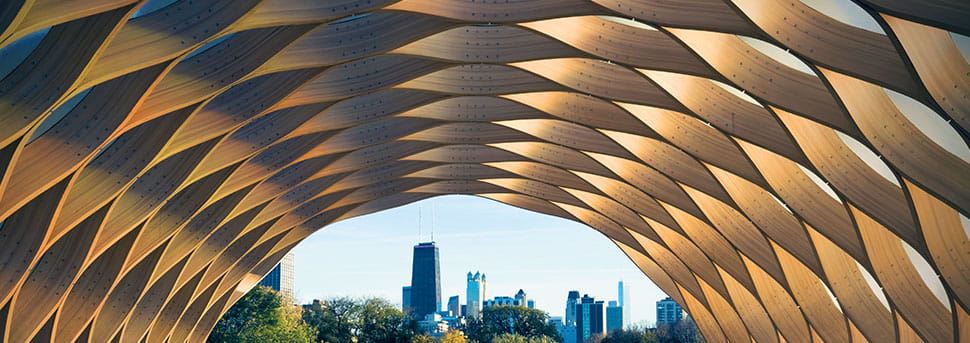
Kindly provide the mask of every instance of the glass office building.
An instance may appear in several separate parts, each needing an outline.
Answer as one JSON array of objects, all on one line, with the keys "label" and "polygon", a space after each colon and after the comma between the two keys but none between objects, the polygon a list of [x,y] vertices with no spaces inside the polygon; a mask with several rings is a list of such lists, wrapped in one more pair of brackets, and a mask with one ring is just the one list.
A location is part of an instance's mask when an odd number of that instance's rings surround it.
[{"label": "glass office building", "polygon": [[433,242],[425,242],[414,246],[411,287],[411,304],[412,313],[416,318],[420,319],[429,314],[440,312],[441,302],[439,258],[438,249]]},{"label": "glass office building", "polygon": [[293,301],[295,300],[294,283],[295,270],[294,253],[288,253],[259,283],[258,285],[271,288],[282,294],[284,298]]}]

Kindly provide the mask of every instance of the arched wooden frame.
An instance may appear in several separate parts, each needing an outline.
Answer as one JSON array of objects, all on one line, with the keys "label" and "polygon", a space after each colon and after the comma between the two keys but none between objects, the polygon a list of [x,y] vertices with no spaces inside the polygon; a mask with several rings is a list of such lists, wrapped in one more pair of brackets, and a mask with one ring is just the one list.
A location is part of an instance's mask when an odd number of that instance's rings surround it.
[{"label": "arched wooden frame", "polygon": [[177,0],[159,8],[134,0],[51,1],[11,0],[0,5],[0,190],[0,342],[202,342],[221,314],[302,239],[330,223],[442,194],[470,194],[584,223],[608,236],[652,280],[688,310],[710,342],[962,342],[970,340],[970,148],[970,68],[953,37],[970,35],[970,6],[961,1],[858,0],[854,4],[883,30],[875,32],[849,25],[797,0],[530,0],[498,2],[403,0]]}]

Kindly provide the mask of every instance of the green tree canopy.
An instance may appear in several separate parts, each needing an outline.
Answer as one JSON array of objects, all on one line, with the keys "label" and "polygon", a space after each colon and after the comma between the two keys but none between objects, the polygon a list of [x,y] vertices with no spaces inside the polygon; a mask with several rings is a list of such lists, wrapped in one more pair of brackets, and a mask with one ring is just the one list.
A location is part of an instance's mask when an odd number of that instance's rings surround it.
[{"label": "green tree canopy", "polygon": [[471,340],[481,343],[491,342],[498,336],[504,334],[520,335],[526,338],[539,338],[546,337],[557,343],[562,340],[556,328],[548,323],[548,315],[543,311],[520,306],[499,305],[487,307],[482,310],[482,318],[478,320],[470,320],[466,327],[466,334]]},{"label": "green tree canopy", "polygon": [[299,309],[295,307],[284,303],[280,294],[266,287],[255,287],[232,306],[222,317],[208,337],[209,343],[314,343],[314,331],[301,320]]},{"label": "green tree canopy", "polygon": [[310,304],[304,305],[303,318],[309,325],[317,330],[317,341],[330,343],[343,342],[374,343],[410,343],[417,330],[417,323],[386,300],[377,298],[364,300],[343,297],[328,299],[323,301],[315,300]]},{"label": "green tree canopy", "polygon": [[658,343],[701,343],[706,342],[694,322],[688,317],[674,324],[670,324],[658,325],[654,333]]},{"label": "green tree canopy", "polygon": [[417,335],[416,335],[412,338],[411,343],[438,343],[438,341],[433,337],[427,335],[421,334]]},{"label": "green tree canopy", "polygon": [[359,312],[358,304],[352,298],[333,298],[326,301],[315,300],[310,304],[303,305],[303,320],[310,326],[316,329],[317,339],[318,342],[351,342],[351,338],[355,335],[353,331],[357,321]]},{"label": "green tree canopy", "polygon": [[639,327],[634,327],[626,330],[619,329],[609,332],[608,335],[602,338],[598,343],[657,343],[657,339],[651,331],[645,328]]},{"label": "green tree canopy", "polygon": [[408,343],[417,330],[416,322],[410,319],[406,314],[384,299],[376,298],[364,301],[359,308],[360,310],[358,329],[358,342],[363,343]]},{"label": "green tree canopy", "polygon": [[506,333],[495,336],[489,343],[556,343],[557,341],[547,336],[535,337],[529,337],[521,335],[515,334],[510,334]]}]

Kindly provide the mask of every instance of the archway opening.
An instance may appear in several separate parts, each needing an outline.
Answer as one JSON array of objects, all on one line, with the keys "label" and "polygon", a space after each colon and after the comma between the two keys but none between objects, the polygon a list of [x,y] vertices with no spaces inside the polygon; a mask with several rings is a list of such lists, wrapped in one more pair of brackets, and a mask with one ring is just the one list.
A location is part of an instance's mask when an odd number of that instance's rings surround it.
[{"label": "archway opening", "polygon": [[548,312],[550,316],[564,316],[568,291],[575,290],[604,301],[617,300],[619,280],[629,289],[625,295],[630,317],[627,323],[651,326],[656,320],[654,302],[665,297],[665,293],[650,281],[629,257],[606,236],[582,223],[518,208],[485,198],[465,195],[445,195],[334,223],[313,234],[293,249],[296,262],[296,302],[303,303],[334,296],[383,297],[398,305],[402,303],[401,287],[409,284],[411,279],[412,247],[419,242],[434,240],[439,249],[442,301],[446,303],[449,296],[458,295],[465,303],[466,273],[484,272],[488,275],[486,300],[498,296],[513,296],[519,288],[525,290],[538,309]]}]

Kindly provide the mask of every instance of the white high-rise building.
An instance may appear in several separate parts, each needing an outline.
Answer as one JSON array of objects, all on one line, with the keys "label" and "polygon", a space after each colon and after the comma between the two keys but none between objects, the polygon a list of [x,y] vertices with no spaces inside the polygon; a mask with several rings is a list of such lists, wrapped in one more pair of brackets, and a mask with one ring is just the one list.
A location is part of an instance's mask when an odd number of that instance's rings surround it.
[{"label": "white high-rise building", "polygon": [[482,302],[486,296],[486,277],[484,273],[477,272],[473,275],[470,271],[467,275],[466,300],[466,316],[469,318],[479,318],[480,316],[482,306]]},{"label": "white high-rise building", "polygon": [[623,281],[618,281],[618,304],[622,309],[622,328],[624,329],[629,328],[631,319],[630,316],[631,307],[629,299],[629,288],[624,285]]},{"label": "white high-rise building", "polygon": [[517,305],[522,306],[527,306],[528,304],[528,299],[527,295],[522,288],[515,295],[514,297],[517,303]]}]

